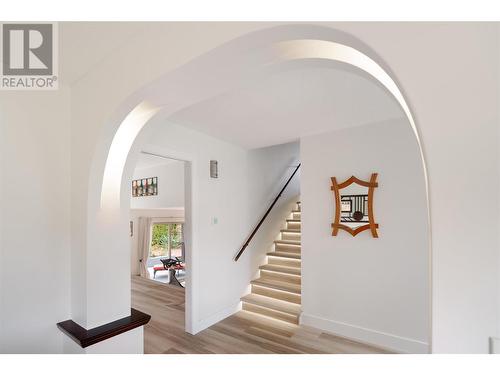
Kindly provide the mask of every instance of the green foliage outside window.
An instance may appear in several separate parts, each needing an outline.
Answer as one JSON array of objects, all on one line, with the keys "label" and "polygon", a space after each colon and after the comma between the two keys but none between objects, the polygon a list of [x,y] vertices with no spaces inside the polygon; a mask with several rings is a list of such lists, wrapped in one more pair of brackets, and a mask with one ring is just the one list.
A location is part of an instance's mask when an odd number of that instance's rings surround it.
[{"label": "green foliage outside window", "polygon": [[182,251],[181,247],[182,241],[182,224],[152,224],[152,233],[150,253],[150,257],[165,257],[182,256]]}]

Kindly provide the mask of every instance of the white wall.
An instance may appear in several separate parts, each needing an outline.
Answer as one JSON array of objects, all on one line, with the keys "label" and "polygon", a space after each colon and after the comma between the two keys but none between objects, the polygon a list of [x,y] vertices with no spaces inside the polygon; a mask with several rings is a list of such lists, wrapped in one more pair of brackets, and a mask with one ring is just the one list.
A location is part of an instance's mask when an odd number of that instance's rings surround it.
[{"label": "white wall", "polygon": [[62,353],[62,335],[56,327],[57,322],[68,319],[70,314],[69,295],[70,272],[69,225],[70,216],[69,205],[70,134],[69,113],[70,97],[68,89],[64,87],[52,92],[0,92],[0,203],[0,353]]},{"label": "white wall", "polygon": [[[192,294],[192,331],[195,332],[232,313],[238,308],[238,295],[245,286],[239,281],[241,277],[240,270],[232,264],[232,258],[241,240],[241,233],[246,229],[245,206],[245,187],[246,177],[244,169],[247,154],[242,148],[223,142],[200,133],[163,121],[159,121],[152,126],[152,132],[147,145],[143,150],[166,156],[181,152],[192,165],[192,229],[192,254],[187,256],[189,271],[187,282]],[[209,175],[209,162],[212,158],[219,161],[219,179],[211,179]],[[215,217],[219,223],[212,223]]]},{"label": "white wall", "polygon": [[127,354],[137,354],[139,347],[139,352],[144,352],[144,326],[139,327],[134,329],[87,347],[86,348],[82,348],[76,345],[72,339],[67,336],[63,337],[64,352],[67,354],[114,354],[118,353]]},{"label": "white wall", "polygon": [[[246,237],[259,221],[295,169],[300,161],[300,150],[299,141],[285,144],[250,150],[248,154],[247,164],[248,172],[247,182],[248,220],[250,224]],[[284,229],[284,221],[295,206],[300,194],[300,180],[301,170],[299,169],[257,233],[252,240],[241,259],[249,258],[249,272],[258,277],[258,266],[267,262],[265,254],[273,249],[274,240],[276,240],[280,229]]]},{"label": "white wall", "polygon": [[139,275],[140,271],[140,264],[139,262],[140,256],[138,248],[138,221],[139,217],[163,218],[167,221],[169,220],[173,222],[184,222],[184,208],[172,209],[166,209],[159,208],[155,209],[130,209],[130,219],[133,223],[133,235],[130,239],[131,253],[131,275]]},{"label": "white wall", "polygon": [[[398,120],[337,131],[301,139],[302,179],[302,257],[303,323],[332,331],[341,335],[405,352],[417,353],[428,352],[430,329],[429,232],[424,172],[419,149],[414,135],[407,121]],[[374,195],[374,215],[379,227],[379,238],[372,238],[370,231],[363,232],[354,237],[342,230],[333,238],[331,226],[335,207],[330,178],[335,176],[340,183],[352,175],[367,181],[374,172],[379,174]]]},{"label": "white wall", "polygon": [[[240,306],[239,298],[245,294],[257,268],[255,263],[264,260],[254,253],[262,254],[270,249],[272,238],[264,227],[260,238],[249,247],[246,254],[235,264],[234,257],[276,194],[276,189],[290,173],[289,165],[298,158],[298,144],[278,146],[268,149],[250,151],[187,128],[159,120],[152,126],[150,138],[145,151],[153,150],[155,154],[182,155],[192,163],[193,172],[191,185],[193,193],[192,252],[191,262],[193,303],[193,331],[199,331],[235,312]],[[219,175],[217,179],[210,178],[209,160],[218,160]],[[277,216],[290,202],[290,195],[286,195],[277,207]],[[297,179],[287,194],[296,194],[298,188]],[[268,223],[274,223],[271,217]]]},{"label": "white wall", "polygon": [[136,168],[134,172],[133,179],[138,179],[152,177],[158,177],[158,194],[154,196],[131,197],[131,208],[171,208],[184,206],[184,163],[181,161],[172,161],[165,164],[141,168]]},{"label": "white wall", "polygon": [[[299,161],[299,143],[295,142],[258,149],[246,151],[246,163],[240,166],[245,175],[246,201],[241,203],[245,206],[238,212],[249,224],[247,229],[248,233],[244,233],[240,239],[241,245],[262,216],[293,172],[294,168]],[[131,197],[131,219],[134,223],[134,228],[137,228],[137,219],[141,216],[170,219],[174,221],[184,220],[184,210],[175,208],[164,208],[182,206],[184,202],[184,191],[179,192],[175,187],[184,188],[184,169],[179,170],[178,165],[183,166],[183,162],[178,161],[165,165],[136,169],[134,173],[134,178],[153,176],[159,176],[160,187],[159,192],[160,199],[148,200],[155,197],[143,197],[141,202]],[[289,214],[299,197],[300,191],[300,170],[299,170],[246,250],[244,257],[248,259],[246,275],[258,275],[258,266],[266,261],[265,254],[273,247],[273,242],[283,225],[283,219]],[[132,247],[131,270],[133,275],[139,274],[137,235],[136,230],[132,239]],[[169,141],[159,138],[155,133],[149,146],[160,145],[167,148],[171,148],[179,138],[169,135]],[[206,143],[212,143],[215,139],[208,137],[204,137],[202,142],[198,142],[192,147],[201,148],[206,147]],[[171,180],[182,181],[174,187],[163,182]],[[204,199],[214,199],[212,196]],[[206,159],[201,162],[207,164]],[[144,207],[139,210],[135,207]]]},{"label": "white wall", "polygon": [[414,112],[421,136],[429,174],[433,259],[433,353],[488,353],[488,336],[500,335],[499,284],[499,239],[498,234],[499,210],[481,210],[481,220],[475,220],[478,207],[499,207],[499,169],[499,31],[497,23],[410,23],[352,24],[344,23],[340,28],[352,33],[370,45],[389,65],[404,91]]}]

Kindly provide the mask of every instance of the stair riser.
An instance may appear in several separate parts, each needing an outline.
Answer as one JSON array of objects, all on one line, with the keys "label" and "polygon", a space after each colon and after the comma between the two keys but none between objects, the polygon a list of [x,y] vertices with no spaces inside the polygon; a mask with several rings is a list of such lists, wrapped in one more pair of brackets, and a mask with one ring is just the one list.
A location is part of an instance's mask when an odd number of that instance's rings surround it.
[{"label": "stair riser", "polygon": [[270,278],[276,280],[300,285],[301,283],[301,277],[298,275],[294,275],[282,273],[272,272],[274,271],[261,270],[260,273],[262,277]]},{"label": "stair riser", "polygon": [[252,293],[258,294],[269,297],[275,298],[281,300],[299,304],[301,303],[301,296],[297,294],[290,293],[268,288],[262,287],[256,285],[252,285],[251,289]]},{"label": "stair riser", "polygon": [[268,256],[268,264],[283,265],[283,266],[294,267],[299,267],[299,269],[301,265],[301,261],[296,259],[291,259],[285,258]]},{"label": "stair riser", "polygon": [[301,234],[299,233],[281,232],[281,238],[282,240],[299,241],[301,240]]},{"label": "stair riser", "polygon": [[301,255],[300,253],[288,252],[273,252],[275,251],[267,253],[268,257],[275,257],[288,259],[292,259],[301,260]]},{"label": "stair riser", "polygon": [[292,213],[292,219],[296,220],[300,220],[301,218],[301,213]]},{"label": "stair riser", "polygon": [[275,251],[281,251],[285,252],[294,253],[300,254],[301,250],[301,248],[300,246],[288,245],[276,243],[275,246]]},{"label": "stair riser", "polygon": [[299,222],[287,222],[287,229],[299,229],[300,231],[301,227],[301,223]]},{"label": "stair riser", "polygon": [[300,318],[297,316],[284,313],[274,310],[267,309],[260,306],[244,302],[243,301],[242,310],[248,311],[260,314],[268,317],[285,321],[294,324],[298,324]]},{"label": "stair riser", "polygon": [[[279,268],[275,269],[275,268],[268,269],[265,267],[270,265],[269,264],[264,266],[258,267],[262,270],[266,270],[265,271],[282,273],[287,274],[300,276],[301,275],[301,271],[300,268],[292,268],[284,267],[283,269]],[[274,265],[270,267],[277,267]]]}]

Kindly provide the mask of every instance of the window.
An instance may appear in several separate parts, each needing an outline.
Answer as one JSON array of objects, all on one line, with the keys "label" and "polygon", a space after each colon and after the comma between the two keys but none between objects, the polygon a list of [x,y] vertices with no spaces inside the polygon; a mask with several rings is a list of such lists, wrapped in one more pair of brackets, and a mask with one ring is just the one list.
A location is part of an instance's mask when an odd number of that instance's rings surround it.
[{"label": "window", "polygon": [[183,224],[179,223],[154,223],[152,226],[152,237],[149,257],[164,257],[169,258],[178,257],[184,260],[183,245]]}]

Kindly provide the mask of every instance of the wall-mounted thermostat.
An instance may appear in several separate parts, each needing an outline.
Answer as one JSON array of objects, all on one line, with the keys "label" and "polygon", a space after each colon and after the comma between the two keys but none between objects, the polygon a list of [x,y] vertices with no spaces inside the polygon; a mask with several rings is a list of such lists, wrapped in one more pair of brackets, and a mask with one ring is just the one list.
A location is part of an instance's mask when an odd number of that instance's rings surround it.
[{"label": "wall-mounted thermostat", "polygon": [[210,177],[213,178],[218,178],[218,164],[217,160],[210,160]]}]

